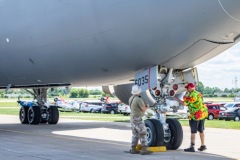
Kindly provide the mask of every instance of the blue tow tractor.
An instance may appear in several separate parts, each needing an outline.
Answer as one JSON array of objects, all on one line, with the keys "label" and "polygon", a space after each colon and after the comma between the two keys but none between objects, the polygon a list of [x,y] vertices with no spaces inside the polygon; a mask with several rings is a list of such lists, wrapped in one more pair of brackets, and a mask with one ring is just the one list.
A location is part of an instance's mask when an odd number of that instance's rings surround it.
[{"label": "blue tow tractor", "polygon": [[24,101],[18,100],[17,102],[19,103],[21,107],[19,113],[19,118],[21,123],[24,124],[35,124],[44,123],[53,124],[57,124],[59,119],[59,115],[58,108],[55,106],[41,105],[34,101]]}]

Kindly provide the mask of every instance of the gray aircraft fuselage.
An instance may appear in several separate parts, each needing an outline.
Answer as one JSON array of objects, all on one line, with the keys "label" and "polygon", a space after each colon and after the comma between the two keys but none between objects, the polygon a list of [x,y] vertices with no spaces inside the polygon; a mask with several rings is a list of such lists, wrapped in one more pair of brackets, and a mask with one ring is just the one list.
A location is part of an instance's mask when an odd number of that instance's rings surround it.
[{"label": "gray aircraft fuselage", "polygon": [[105,85],[126,83],[133,78],[135,72],[142,69],[156,65],[162,65],[167,67],[181,69],[191,67],[201,63],[219,54],[239,41],[240,27],[240,0],[186,0],[182,1],[176,0],[60,0],[0,0],[0,86],[15,85],[45,84],[54,83],[68,83],[74,86]]}]

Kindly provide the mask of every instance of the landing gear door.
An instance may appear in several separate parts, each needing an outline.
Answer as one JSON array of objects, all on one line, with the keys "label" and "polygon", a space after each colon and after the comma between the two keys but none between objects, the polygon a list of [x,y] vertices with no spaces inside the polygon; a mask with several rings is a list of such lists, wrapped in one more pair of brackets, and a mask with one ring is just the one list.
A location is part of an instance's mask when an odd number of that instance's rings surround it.
[{"label": "landing gear door", "polygon": [[147,90],[152,88],[157,87],[158,82],[157,78],[158,72],[158,66],[155,66],[144,70],[137,73],[136,72],[135,79],[135,85],[137,85],[142,89],[142,93],[143,92]]}]

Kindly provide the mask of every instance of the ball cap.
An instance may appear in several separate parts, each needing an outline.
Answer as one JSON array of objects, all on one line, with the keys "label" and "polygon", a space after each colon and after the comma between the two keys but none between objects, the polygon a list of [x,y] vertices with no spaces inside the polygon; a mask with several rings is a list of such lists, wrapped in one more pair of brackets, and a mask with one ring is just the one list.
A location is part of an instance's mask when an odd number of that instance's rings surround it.
[{"label": "ball cap", "polygon": [[195,85],[193,83],[189,83],[184,87],[187,89],[190,87],[191,88],[195,88]]}]

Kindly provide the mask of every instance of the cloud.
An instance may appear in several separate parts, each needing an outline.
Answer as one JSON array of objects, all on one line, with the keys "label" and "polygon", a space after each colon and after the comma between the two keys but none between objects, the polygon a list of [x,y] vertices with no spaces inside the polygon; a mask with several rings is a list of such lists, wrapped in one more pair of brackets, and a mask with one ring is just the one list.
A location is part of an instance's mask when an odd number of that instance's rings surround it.
[{"label": "cloud", "polygon": [[235,78],[240,79],[240,42],[229,49],[225,51],[219,55],[197,66],[198,70],[199,76],[200,81],[203,82],[204,86],[215,87],[217,87],[221,89],[228,88],[234,88],[235,86],[234,80]]}]

